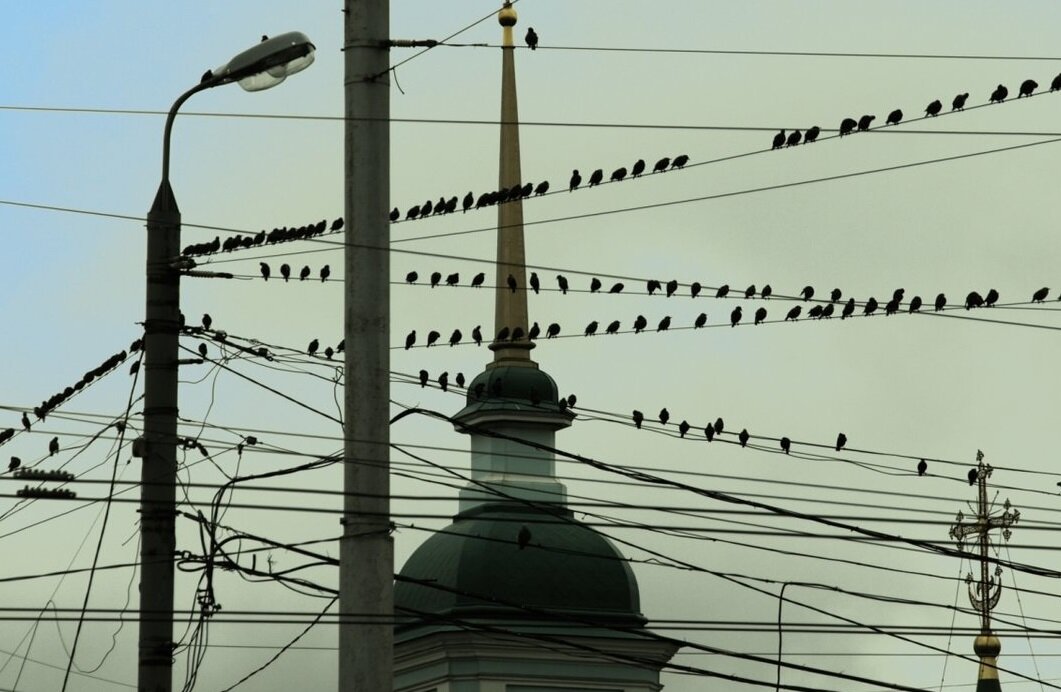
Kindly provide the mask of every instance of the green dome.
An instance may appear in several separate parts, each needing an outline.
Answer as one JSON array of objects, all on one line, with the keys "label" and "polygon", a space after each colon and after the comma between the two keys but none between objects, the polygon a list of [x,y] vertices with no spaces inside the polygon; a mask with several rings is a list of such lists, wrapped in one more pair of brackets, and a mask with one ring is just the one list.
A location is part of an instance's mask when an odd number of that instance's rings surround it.
[{"label": "green dome", "polygon": [[[451,525],[435,533],[414,552],[402,569],[394,593],[397,616],[412,615],[418,621],[397,626],[399,634],[454,618],[462,620],[545,621],[554,625],[582,627],[588,622],[611,626],[640,628],[647,622],[641,613],[637,582],[627,563],[606,537],[574,519],[570,511],[559,507],[550,511],[493,504],[482,506],[457,516]],[[518,536],[524,526],[531,534],[521,550]],[[415,583],[401,578],[430,582],[441,588]],[[424,616],[441,616],[442,620]]]},{"label": "green dome", "polygon": [[517,411],[523,414],[535,414],[554,419],[559,414],[569,420],[575,416],[558,405],[559,397],[557,385],[551,376],[536,366],[497,366],[487,368],[470,382],[467,389],[465,408],[456,415],[458,419],[477,414],[494,414],[504,412]]}]

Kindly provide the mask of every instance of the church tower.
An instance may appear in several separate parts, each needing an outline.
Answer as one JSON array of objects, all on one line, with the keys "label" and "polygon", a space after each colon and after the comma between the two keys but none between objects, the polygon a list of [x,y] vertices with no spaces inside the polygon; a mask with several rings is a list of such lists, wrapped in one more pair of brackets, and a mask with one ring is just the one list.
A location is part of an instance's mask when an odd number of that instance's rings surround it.
[{"label": "church tower", "polygon": [[[577,520],[567,507],[565,486],[555,476],[554,433],[571,425],[574,415],[560,405],[556,383],[529,355],[536,344],[529,339],[522,201],[518,198],[498,204],[495,336],[507,330],[508,338],[492,342],[493,359],[469,385],[465,406],[455,417],[455,430],[469,436],[471,445],[471,481],[460,491],[458,512],[453,522],[423,543],[403,566],[395,586],[395,690],[399,692],[566,692],[592,690],[604,692],[648,692],[660,690],[659,672],[678,647],[652,638],[641,613],[638,586],[629,564],[606,537]],[[503,29],[501,129],[499,191],[521,185],[518,118],[513,31],[518,15],[507,0],[497,16]]]}]

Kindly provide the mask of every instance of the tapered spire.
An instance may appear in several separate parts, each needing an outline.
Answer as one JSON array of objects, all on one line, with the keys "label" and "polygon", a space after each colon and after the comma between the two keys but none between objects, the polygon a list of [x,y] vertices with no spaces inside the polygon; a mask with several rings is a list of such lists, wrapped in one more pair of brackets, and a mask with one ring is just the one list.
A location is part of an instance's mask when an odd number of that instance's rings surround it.
[{"label": "tapered spire", "polygon": [[[526,338],[528,326],[526,257],[524,243],[522,199],[518,197],[512,201],[498,203],[497,268],[494,341],[490,347],[494,352],[494,364],[534,366],[528,352],[535,344]],[[498,20],[503,28],[502,53],[502,92],[500,140],[499,191],[506,191],[523,184],[521,174],[517,96],[515,72],[513,28],[517,21],[517,14],[508,0],[498,14]],[[503,341],[496,341],[497,334],[507,329],[509,337]],[[519,337],[513,341],[513,333]]]}]

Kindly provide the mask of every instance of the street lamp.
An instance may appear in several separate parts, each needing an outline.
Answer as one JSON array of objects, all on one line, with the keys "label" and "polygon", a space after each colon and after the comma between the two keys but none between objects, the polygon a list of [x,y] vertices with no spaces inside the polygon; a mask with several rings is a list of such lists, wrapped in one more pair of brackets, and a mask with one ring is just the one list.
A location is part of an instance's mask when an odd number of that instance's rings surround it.
[{"label": "street lamp", "polygon": [[176,472],[178,392],[178,339],[180,328],[180,271],[176,262],[180,253],[180,213],[169,182],[170,137],[174,119],[181,105],[196,92],[237,81],[247,91],[265,90],[282,82],[289,75],[301,71],[313,63],[315,47],[302,32],[290,32],[264,40],[232,58],[227,64],[205,73],[200,83],[183,93],[170,108],[164,129],[161,183],[147,217],[146,314],[144,325],[144,420],[141,483],[140,620],[138,666],[138,689],[153,692],[169,692],[172,687]]}]

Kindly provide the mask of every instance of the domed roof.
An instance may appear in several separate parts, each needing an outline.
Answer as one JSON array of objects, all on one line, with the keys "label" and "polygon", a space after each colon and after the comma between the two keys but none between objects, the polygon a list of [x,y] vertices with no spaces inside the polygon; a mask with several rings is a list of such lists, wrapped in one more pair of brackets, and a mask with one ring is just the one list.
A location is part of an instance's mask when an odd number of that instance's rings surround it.
[{"label": "domed roof", "polygon": [[493,366],[487,368],[470,382],[467,389],[465,408],[457,414],[456,418],[461,419],[479,414],[484,415],[518,411],[522,418],[537,415],[544,419],[556,419],[558,414],[567,420],[560,425],[567,425],[574,414],[560,408],[557,385],[551,376],[536,366]]},{"label": "domed roof", "polygon": [[[398,616],[421,613],[465,620],[543,620],[559,626],[576,626],[592,621],[606,626],[641,627],[647,622],[641,613],[637,582],[628,564],[605,536],[577,521],[567,509],[542,510],[493,504],[478,507],[457,517],[451,525],[433,535],[416,550],[403,567],[393,595]],[[400,634],[431,623],[421,620],[396,627]],[[520,548],[520,532],[525,526],[530,533],[524,548]]]}]

